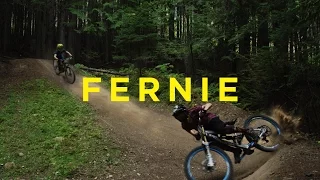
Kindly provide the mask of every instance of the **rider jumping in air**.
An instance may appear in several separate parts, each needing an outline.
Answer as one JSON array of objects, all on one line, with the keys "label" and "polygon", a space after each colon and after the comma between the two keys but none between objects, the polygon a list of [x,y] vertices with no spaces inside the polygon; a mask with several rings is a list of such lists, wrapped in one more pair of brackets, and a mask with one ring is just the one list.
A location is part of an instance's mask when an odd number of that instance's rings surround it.
[{"label": "rider jumping in air", "polygon": [[[187,109],[184,105],[176,105],[173,110],[173,114],[172,114],[175,118],[181,122],[182,128],[192,135],[198,140],[201,138],[197,130],[199,122],[199,115],[201,119],[201,123],[206,130],[211,130],[219,134],[243,133],[247,134],[252,137],[256,137],[251,131],[251,129],[245,129],[238,127],[234,127],[235,121],[223,122],[219,117],[212,113],[206,112],[211,108],[212,104],[208,103],[201,106],[202,105],[195,106],[191,108]],[[238,148],[231,147],[221,143],[217,142],[216,145],[223,149],[234,153],[235,163],[240,163],[242,150]],[[249,150],[246,154],[251,154],[254,150]]]},{"label": "rider jumping in air", "polygon": [[54,53],[54,59],[58,60],[58,66],[60,74],[61,72],[61,64],[65,57],[65,54],[68,54],[71,58],[72,56],[72,54],[64,49],[64,48],[63,44],[57,44],[57,48],[55,52]]}]

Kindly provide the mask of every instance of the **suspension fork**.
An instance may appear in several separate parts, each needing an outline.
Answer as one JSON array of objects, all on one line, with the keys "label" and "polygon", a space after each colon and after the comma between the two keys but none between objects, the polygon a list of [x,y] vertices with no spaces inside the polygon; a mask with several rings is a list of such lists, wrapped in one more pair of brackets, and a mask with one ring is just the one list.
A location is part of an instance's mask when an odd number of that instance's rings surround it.
[{"label": "suspension fork", "polygon": [[202,126],[201,125],[201,129],[203,137],[202,136],[203,141],[202,143],[205,147],[206,148],[205,153],[207,157],[208,162],[207,165],[209,167],[213,167],[214,165],[213,158],[210,152],[210,148],[209,144],[205,135],[204,127]]}]

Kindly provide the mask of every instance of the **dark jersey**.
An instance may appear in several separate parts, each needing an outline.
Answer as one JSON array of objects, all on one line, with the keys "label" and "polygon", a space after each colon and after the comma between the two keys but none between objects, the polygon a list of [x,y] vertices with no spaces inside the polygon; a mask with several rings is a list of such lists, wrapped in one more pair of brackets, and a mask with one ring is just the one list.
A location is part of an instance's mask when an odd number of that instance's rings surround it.
[{"label": "dark jersey", "polygon": [[58,59],[64,59],[66,54],[66,50],[60,50],[62,51],[57,50],[57,52],[56,50],[54,54],[56,54]]},{"label": "dark jersey", "polygon": [[[188,108],[189,116],[187,121],[182,123],[182,128],[189,132],[192,129],[198,130],[197,129],[199,122],[199,113],[202,109],[202,106],[200,105],[198,106],[193,107],[189,109]],[[218,117],[214,114],[209,112],[207,112],[205,116],[201,118],[201,123],[202,125],[207,126],[210,120],[215,119],[213,118]]]}]

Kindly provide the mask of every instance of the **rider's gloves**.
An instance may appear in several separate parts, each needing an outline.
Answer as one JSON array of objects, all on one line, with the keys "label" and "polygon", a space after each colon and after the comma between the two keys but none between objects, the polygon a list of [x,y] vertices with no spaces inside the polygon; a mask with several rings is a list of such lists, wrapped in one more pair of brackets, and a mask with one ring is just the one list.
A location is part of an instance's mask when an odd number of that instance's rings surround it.
[{"label": "rider's gloves", "polygon": [[202,110],[199,112],[199,116],[202,117],[206,114],[206,110]]},{"label": "rider's gloves", "polygon": [[199,133],[196,135],[194,135],[196,139],[196,140],[200,140],[201,138],[200,134]]}]

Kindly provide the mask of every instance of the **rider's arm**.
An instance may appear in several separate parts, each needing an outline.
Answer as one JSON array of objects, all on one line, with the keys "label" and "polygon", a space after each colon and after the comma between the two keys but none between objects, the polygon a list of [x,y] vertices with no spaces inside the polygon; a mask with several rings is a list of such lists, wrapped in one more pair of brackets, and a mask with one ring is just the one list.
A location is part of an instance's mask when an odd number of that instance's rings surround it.
[{"label": "rider's arm", "polygon": [[206,104],[201,106],[199,110],[199,116],[202,117],[206,114],[207,110],[209,110],[212,106],[212,104],[210,103],[206,103]]},{"label": "rider's arm", "polygon": [[197,130],[193,129],[191,129],[189,133],[195,136],[199,134]]},{"label": "rider's arm", "polygon": [[72,54],[68,51],[65,52],[70,56],[72,56]]},{"label": "rider's arm", "polygon": [[57,56],[56,52],[54,55],[54,59],[58,59]]},{"label": "rider's arm", "polygon": [[194,129],[191,129],[186,123],[182,123],[182,128],[188,132],[188,133],[192,135],[198,140],[200,139],[198,131]]},{"label": "rider's arm", "polygon": [[198,131],[194,129],[192,129],[192,131],[191,129],[189,133],[193,135],[197,140],[200,140],[201,139],[200,135]]},{"label": "rider's arm", "polygon": [[210,103],[207,103],[201,107],[206,111],[209,110],[212,106],[212,104]]}]

